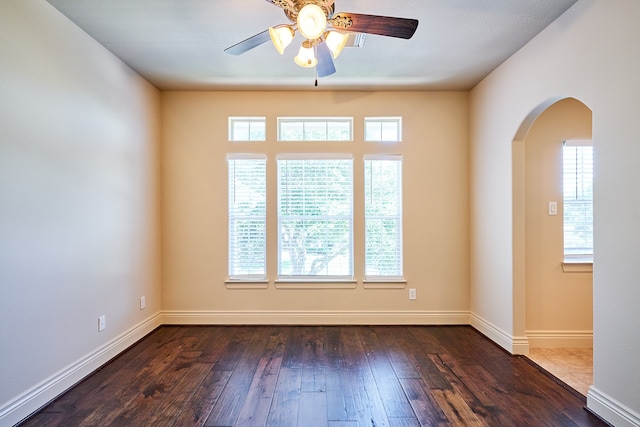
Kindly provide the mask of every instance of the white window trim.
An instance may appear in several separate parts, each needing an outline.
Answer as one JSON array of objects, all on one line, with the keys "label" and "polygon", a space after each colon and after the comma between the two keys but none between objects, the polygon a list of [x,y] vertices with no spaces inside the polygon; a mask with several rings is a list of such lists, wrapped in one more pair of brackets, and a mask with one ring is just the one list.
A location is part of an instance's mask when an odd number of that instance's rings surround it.
[{"label": "white window trim", "polygon": [[[322,117],[314,116],[285,116],[281,117],[277,117],[277,141],[282,142],[339,142],[350,142],[354,141],[353,122],[354,122],[353,117],[343,116],[320,116]],[[285,140],[281,138],[281,123],[292,122],[301,122],[306,123],[326,123],[331,121],[338,122],[344,122],[349,123],[349,138],[342,140],[333,140],[329,139],[321,140],[307,140],[303,139],[299,140]]]},{"label": "white window trim", "polygon": [[[265,243],[265,257],[264,274],[244,275],[229,275],[225,281],[225,285],[230,289],[247,289],[246,285],[250,288],[265,288],[268,283],[267,277],[268,261],[266,250],[266,240]],[[266,167],[267,155],[260,153],[230,153],[226,155],[227,162],[234,160],[265,160],[265,185],[266,183]],[[229,242],[227,241],[227,262],[228,264],[230,259],[229,246]],[[229,207],[227,207],[227,221],[228,227],[231,222],[229,216]],[[229,265],[227,265],[227,275],[229,272]],[[266,225],[266,212],[265,214],[265,227]],[[228,181],[226,186],[229,186]],[[255,283],[255,286],[250,285]],[[228,240],[229,235],[227,235]]]},{"label": "white window trim", "polygon": [[[277,277],[274,282],[277,289],[334,289],[355,288],[357,284],[355,277],[354,250],[355,243],[354,238],[354,203],[355,181],[352,175],[351,219],[350,260],[352,270],[350,275],[303,276],[293,275],[280,275],[280,251],[278,248]],[[282,160],[353,160],[354,156],[350,153],[281,153],[275,156],[277,161]],[[278,214],[278,246],[280,243],[281,236],[280,219]],[[279,193],[276,197],[279,199]]]},{"label": "white window trim", "polygon": [[[572,273],[577,272],[593,272],[593,254],[575,255],[568,255],[564,254],[562,265],[563,272],[568,272]],[[562,140],[563,146],[577,147],[582,146],[593,146],[592,139],[568,139],[563,141]]]},{"label": "white window trim", "polygon": [[[364,283],[370,284],[369,288],[386,288],[381,285],[377,286],[373,284],[388,284],[388,288],[398,288],[400,284],[403,289],[406,284],[406,280],[404,277],[404,225],[403,194],[401,194],[401,206],[400,217],[399,215],[401,230],[400,239],[401,263],[402,275],[398,276],[372,275],[364,275]],[[401,162],[401,167],[404,167],[403,160],[403,155],[397,154],[365,154],[363,157],[363,162],[374,160],[389,160]],[[362,264],[364,265],[366,271],[366,248]],[[363,209],[365,212],[366,201],[363,204]],[[366,212],[363,218],[366,224]],[[365,246],[366,244],[366,230],[365,232]],[[401,180],[401,184],[403,187],[403,183]]]},{"label": "white window trim", "polygon": [[[397,142],[402,142],[403,136],[403,129],[402,116],[387,116],[383,117],[365,117],[363,122],[364,130],[364,141],[367,142],[394,143]],[[385,140],[387,139],[371,139],[367,138],[367,133],[366,131],[367,123],[383,123],[385,122],[392,123],[396,123],[398,127],[397,139]]]},{"label": "white window trim", "polygon": [[[262,142],[266,141],[266,117],[262,116],[230,116],[228,119],[228,140],[231,142]],[[259,123],[263,123],[265,128],[265,137],[262,139],[258,139],[254,140],[250,139],[235,139],[234,136],[234,126],[233,126],[235,122],[248,122],[250,127],[252,122]],[[249,136],[251,132],[249,129]]]}]

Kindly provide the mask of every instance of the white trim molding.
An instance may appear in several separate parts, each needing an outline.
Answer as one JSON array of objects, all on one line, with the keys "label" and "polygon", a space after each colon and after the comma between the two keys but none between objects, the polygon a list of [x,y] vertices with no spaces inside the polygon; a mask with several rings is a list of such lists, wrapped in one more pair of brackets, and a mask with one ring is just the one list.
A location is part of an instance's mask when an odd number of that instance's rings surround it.
[{"label": "white trim molding", "polygon": [[262,311],[258,310],[236,311],[209,310],[205,311],[172,310],[162,312],[162,323],[166,325],[195,324],[203,325],[262,324],[303,325],[354,325],[365,324],[388,325],[469,325],[469,311],[327,311]]},{"label": "white trim molding", "polygon": [[569,330],[565,331],[559,330],[526,330],[526,336],[528,337],[531,347],[540,348],[593,348],[593,330]]},{"label": "white trim molding", "polygon": [[469,324],[481,333],[513,355],[517,354],[526,355],[529,353],[529,340],[527,336],[513,336],[496,326],[490,322],[474,313],[470,313],[469,318],[470,320]]},{"label": "white trim molding", "polygon": [[15,425],[82,380],[111,360],[161,325],[161,317],[159,313],[136,325],[70,365],[56,373],[7,403],[0,407],[0,425]]},{"label": "white trim molding", "polygon": [[588,410],[617,427],[635,427],[640,426],[640,414],[631,409],[602,392],[592,385],[587,394],[587,406]]}]

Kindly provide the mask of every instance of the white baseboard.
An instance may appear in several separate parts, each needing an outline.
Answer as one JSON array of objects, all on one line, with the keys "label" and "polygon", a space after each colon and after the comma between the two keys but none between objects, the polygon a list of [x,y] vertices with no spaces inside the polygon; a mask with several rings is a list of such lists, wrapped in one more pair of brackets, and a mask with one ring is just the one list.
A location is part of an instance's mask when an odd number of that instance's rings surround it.
[{"label": "white baseboard", "polygon": [[593,348],[593,331],[581,331],[571,330],[567,331],[551,330],[527,330],[526,333],[531,347],[540,348]]},{"label": "white baseboard", "polygon": [[261,324],[300,325],[356,325],[360,324],[395,325],[469,325],[469,311],[463,311],[214,311],[162,311],[162,323],[168,325],[191,324],[212,324],[219,325],[244,324],[248,325]]},{"label": "white baseboard", "polygon": [[0,407],[0,426],[12,426],[21,421],[89,375],[155,329],[161,325],[161,317],[159,313],[142,322],[65,368],[53,375],[19,396]]},{"label": "white baseboard", "polygon": [[511,354],[520,354],[527,355],[529,352],[529,346],[530,346],[528,337],[519,337],[513,336],[504,331],[483,318],[474,313],[469,313],[470,325],[486,336]]},{"label": "white baseboard", "polygon": [[640,426],[640,414],[627,407],[609,396],[603,393],[593,386],[591,386],[587,394],[587,408],[594,413],[616,427],[636,427]]}]

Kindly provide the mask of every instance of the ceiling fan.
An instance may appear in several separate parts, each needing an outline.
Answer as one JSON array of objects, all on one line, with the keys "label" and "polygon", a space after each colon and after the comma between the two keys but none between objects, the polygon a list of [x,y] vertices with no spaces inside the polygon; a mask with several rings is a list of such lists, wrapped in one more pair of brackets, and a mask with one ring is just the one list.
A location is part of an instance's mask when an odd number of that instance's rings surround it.
[{"label": "ceiling fan", "polygon": [[268,2],[283,9],[285,14],[292,23],[277,25],[225,49],[228,54],[239,55],[270,40],[281,55],[285,49],[291,43],[297,31],[305,38],[294,61],[301,67],[309,68],[316,67],[318,77],[326,77],[336,72],[333,61],[340,53],[347,42],[349,33],[365,33],[407,39],[412,37],[418,27],[418,20],[394,17],[343,12],[335,13],[335,0],[265,0]]}]

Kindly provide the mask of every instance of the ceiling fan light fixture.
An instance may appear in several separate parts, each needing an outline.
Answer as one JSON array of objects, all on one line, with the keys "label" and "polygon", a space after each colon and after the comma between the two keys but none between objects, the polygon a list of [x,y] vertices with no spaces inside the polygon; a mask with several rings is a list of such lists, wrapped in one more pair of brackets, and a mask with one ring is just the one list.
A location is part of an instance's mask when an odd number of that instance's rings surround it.
[{"label": "ceiling fan light fixture", "polygon": [[315,67],[318,62],[314,52],[313,43],[308,40],[304,41],[299,50],[298,55],[294,58],[294,62],[298,65],[302,67],[307,68]]},{"label": "ceiling fan light fixture", "polygon": [[324,33],[327,23],[327,18],[323,10],[318,5],[312,4],[307,4],[298,12],[297,21],[298,29],[304,37],[310,40],[316,39]]},{"label": "ceiling fan light fixture", "polygon": [[272,42],[277,51],[282,55],[283,55],[285,48],[290,44],[293,39],[295,34],[293,29],[288,25],[281,25],[274,27],[269,27],[269,34]]},{"label": "ceiling fan light fixture", "polygon": [[325,41],[328,47],[331,52],[334,59],[338,57],[345,46],[347,42],[349,37],[347,34],[343,34],[336,31],[328,31],[325,35]]}]

